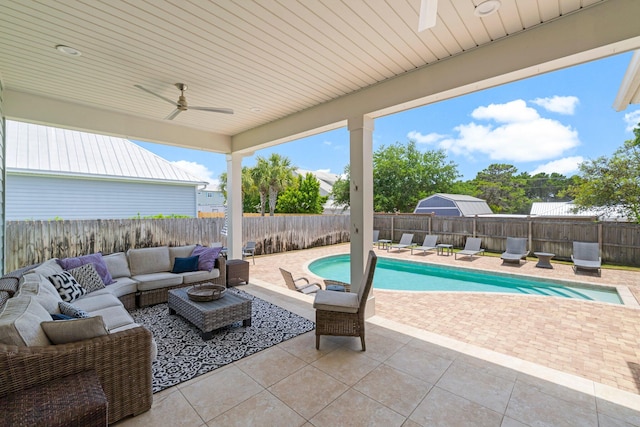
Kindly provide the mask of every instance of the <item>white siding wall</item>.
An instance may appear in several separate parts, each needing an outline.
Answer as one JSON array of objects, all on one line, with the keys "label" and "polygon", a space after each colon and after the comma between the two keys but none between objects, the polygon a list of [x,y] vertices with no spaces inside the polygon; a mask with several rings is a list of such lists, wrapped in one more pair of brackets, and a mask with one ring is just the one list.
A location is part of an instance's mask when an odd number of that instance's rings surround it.
[{"label": "white siding wall", "polygon": [[98,180],[22,175],[9,172],[6,177],[6,220],[51,220],[57,217],[64,219],[110,219],[131,218],[138,215],[145,216],[161,214],[165,215],[176,214],[196,217],[196,186],[169,185],[135,182]]}]

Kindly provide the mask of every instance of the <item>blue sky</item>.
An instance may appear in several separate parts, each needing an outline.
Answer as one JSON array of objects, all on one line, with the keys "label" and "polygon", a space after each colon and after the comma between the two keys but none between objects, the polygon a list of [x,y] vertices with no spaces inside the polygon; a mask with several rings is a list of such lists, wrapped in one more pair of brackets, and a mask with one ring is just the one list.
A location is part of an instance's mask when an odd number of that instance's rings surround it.
[{"label": "blue sky", "polygon": [[[627,53],[414,109],[375,120],[374,150],[398,142],[405,143],[410,139],[415,140],[421,150],[444,149],[449,159],[458,165],[462,180],[473,179],[477,173],[492,163],[514,164],[520,172],[556,172],[569,176],[577,173],[577,165],[582,161],[612,154],[625,140],[633,138],[632,128],[640,121],[640,106],[632,106],[621,112],[616,112],[612,106],[632,54]],[[323,170],[341,174],[349,161],[349,134],[345,128],[258,151],[252,156],[243,159],[243,166],[254,166],[257,155],[266,157],[275,152],[289,158],[296,167],[307,170]],[[134,141],[147,149],[210,182],[215,183],[220,174],[226,170],[225,155]]]}]

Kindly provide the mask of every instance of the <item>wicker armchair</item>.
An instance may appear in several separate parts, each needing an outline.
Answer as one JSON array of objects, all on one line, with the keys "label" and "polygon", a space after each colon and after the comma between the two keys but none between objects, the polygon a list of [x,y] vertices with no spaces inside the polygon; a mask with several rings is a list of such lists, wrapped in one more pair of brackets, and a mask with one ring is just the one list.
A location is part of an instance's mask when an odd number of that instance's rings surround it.
[{"label": "wicker armchair", "polygon": [[357,293],[345,292],[336,292],[320,290],[316,293],[314,304],[316,311],[316,348],[319,349],[320,335],[347,336],[359,336],[361,340],[362,351],[366,351],[365,340],[365,321],[364,316],[367,299],[372,287],[377,257],[374,251],[369,251],[368,259],[361,284]]},{"label": "wicker armchair", "polygon": [[137,415],[150,409],[152,404],[151,332],[142,326],[87,340],[67,344],[38,347],[22,347],[0,344],[0,397],[86,371],[95,371],[108,401],[108,420],[110,424],[130,415]]}]

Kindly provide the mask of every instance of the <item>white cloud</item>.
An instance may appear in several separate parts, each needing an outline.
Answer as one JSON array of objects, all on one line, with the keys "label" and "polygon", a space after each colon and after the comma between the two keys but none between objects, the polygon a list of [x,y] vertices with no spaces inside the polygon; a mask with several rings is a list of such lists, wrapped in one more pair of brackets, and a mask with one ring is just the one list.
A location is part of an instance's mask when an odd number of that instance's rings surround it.
[{"label": "white cloud", "polygon": [[579,103],[579,99],[574,96],[554,96],[550,98],[537,98],[531,101],[531,102],[544,108],[549,111],[561,114],[569,115],[573,115],[576,107]]},{"label": "white cloud", "polygon": [[326,140],[324,141],[323,142],[324,145],[328,145],[329,146],[333,144],[333,142],[331,141]]},{"label": "white cloud", "polygon": [[520,99],[503,104],[491,104],[488,106],[482,106],[477,108],[472,112],[471,116],[478,120],[493,120],[500,123],[506,123],[529,122],[540,117],[536,110],[527,106],[525,101]]},{"label": "white cloud", "polygon": [[624,119],[627,125],[626,130],[628,132],[632,132],[635,127],[639,125],[640,119],[640,110],[638,110],[628,113],[625,114]]},{"label": "white cloud", "polygon": [[446,136],[436,133],[431,133],[424,135],[418,131],[410,131],[407,135],[408,139],[416,141],[416,143],[421,144],[431,144],[441,140]]},{"label": "white cloud", "polygon": [[540,165],[529,174],[534,175],[540,173],[545,173],[550,174],[554,172],[565,175],[572,175],[573,173],[578,171],[578,165],[584,161],[584,159],[582,156],[575,156],[571,157],[568,157],[552,161],[545,164]]},{"label": "white cloud", "polygon": [[460,125],[455,128],[458,133],[457,137],[445,139],[439,142],[439,147],[459,155],[465,155],[472,158],[477,154],[487,155],[491,160],[510,162],[521,162],[547,160],[562,156],[565,152],[579,145],[578,133],[569,126],[564,125],[556,120],[540,117],[536,110],[527,106],[525,101],[517,100],[502,104],[495,104],[476,108],[472,114],[473,118],[497,121],[499,125],[471,123]]},{"label": "white cloud", "polygon": [[205,166],[196,162],[187,161],[183,160],[173,161],[171,163],[176,166],[181,168],[187,172],[209,183],[209,187],[217,187],[219,184],[219,179],[216,177],[214,177],[214,173]]}]

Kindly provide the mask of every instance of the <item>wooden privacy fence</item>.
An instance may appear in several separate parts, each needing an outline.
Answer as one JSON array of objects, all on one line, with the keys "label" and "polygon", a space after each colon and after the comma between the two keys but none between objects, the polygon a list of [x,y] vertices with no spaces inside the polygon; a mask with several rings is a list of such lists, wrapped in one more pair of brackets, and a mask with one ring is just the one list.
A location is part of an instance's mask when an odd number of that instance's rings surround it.
[{"label": "wooden privacy fence", "polygon": [[[467,237],[482,237],[482,245],[488,252],[504,252],[507,237],[523,237],[528,239],[530,252],[539,251],[555,253],[557,259],[570,259],[573,241],[600,242],[603,261],[614,264],[640,266],[640,225],[635,224],[542,218],[483,217],[473,218],[447,217],[407,214],[374,214],[374,229],[380,230],[380,238],[398,241],[403,233],[414,233],[414,242],[421,243],[427,233],[439,235],[439,243],[447,243],[459,248],[463,247]],[[55,257],[61,258],[86,254],[100,251],[107,254],[135,248],[167,245],[172,246],[197,243],[205,245],[218,241],[226,243],[226,237],[221,234],[224,218],[193,218],[189,219],[144,219],[53,221],[9,221],[6,228],[5,257],[5,272]],[[243,217],[243,242],[253,241],[257,243],[257,255],[349,242],[350,219],[349,215],[298,215],[300,216]]]},{"label": "wooden privacy fence", "polygon": [[[226,244],[226,237],[221,234],[225,218],[189,218],[185,219],[138,219],[104,220],[26,221],[8,221],[6,227],[4,271],[10,271],[55,257],[62,258],[100,252],[107,254],[138,248],[168,245],[173,246],[198,243],[206,246],[214,242],[220,241]],[[279,252],[345,242],[349,241],[349,215],[308,215],[310,216],[243,217],[243,242],[257,241],[257,254]]]},{"label": "wooden privacy fence", "polygon": [[530,252],[548,252],[556,254],[556,259],[570,260],[573,241],[599,242],[603,262],[622,265],[640,266],[640,225],[628,223],[608,222],[580,219],[527,217],[523,218],[505,217],[449,217],[408,214],[375,214],[374,219],[374,229],[380,230],[379,238],[399,241],[402,233],[414,233],[414,243],[421,243],[427,233],[439,236],[438,243],[452,244],[459,248],[463,247],[467,237],[478,237],[482,239],[482,247],[491,252],[501,253],[506,249],[506,237],[528,238]]}]

